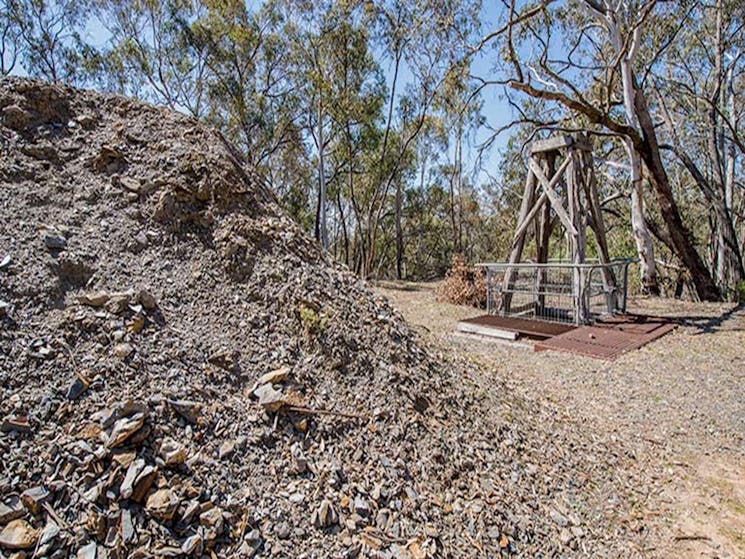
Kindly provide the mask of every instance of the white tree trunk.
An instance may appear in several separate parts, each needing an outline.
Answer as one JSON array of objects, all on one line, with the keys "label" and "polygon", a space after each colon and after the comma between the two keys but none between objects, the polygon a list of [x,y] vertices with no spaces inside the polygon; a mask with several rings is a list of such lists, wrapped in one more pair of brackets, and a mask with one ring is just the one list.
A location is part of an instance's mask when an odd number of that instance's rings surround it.
[{"label": "white tree trunk", "polygon": [[[631,193],[631,213],[632,233],[635,239],[638,256],[641,264],[641,279],[645,292],[657,294],[659,291],[653,246],[650,233],[646,224],[643,199],[641,158],[629,138],[624,138],[624,143],[630,163],[632,188]],[[622,55],[620,65],[623,91],[624,107],[628,124],[638,130],[639,122],[635,107],[634,98],[636,90],[632,65],[638,49],[641,36],[641,28],[637,27],[634,32],[633,39],[628,51]],[[616,53],[620,55],[624,46],[621,40],[614,12],[607,12],[606,17],[606,25],[612,37]]]},{"label": "white tree trunk", "polygon": [[327,201],[324,159],[325,143],[323,125],[323,106],[320,94],[319,96],[318,113],[318,132],[319,155],[318,164],[319,186],[319,234],[321,244],[324,250],[328,250],[329,245],[328,241],[327,220]]},{"label": "white tree trunk", "polygon": [[640,263],[642,283],[645,292],[656,292],[656,267],[654,259],[654,252],[649,231],[646,223],[644,214],[641,166],[641,161],[638,154],[627,138],[624,142],[630,162],[632,186],[631,193],[631,220],[632,232],[635,242]]}]

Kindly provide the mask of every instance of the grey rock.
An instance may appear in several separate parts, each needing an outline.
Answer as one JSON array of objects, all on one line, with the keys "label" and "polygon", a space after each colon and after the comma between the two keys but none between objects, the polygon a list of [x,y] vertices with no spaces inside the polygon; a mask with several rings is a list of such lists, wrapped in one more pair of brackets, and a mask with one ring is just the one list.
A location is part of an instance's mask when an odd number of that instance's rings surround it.
[{"label": "grey rock", "polygon": [[202,406],[200,403],[188,400],[174,400],[168,399],[167,401],[176,413],[191,423],[198,423],[200,419]]},{"label": "grey rock", "polygon": [[193,555],[201,553],[203,548],[203,540],[202,536],[198,534],[195,534],[185,539],[181,546],[181,550],[184,554],[189,555]]},{"label": "grey rock", "polygon": [[170,438],[165,438],[161,444],[160,449],[160,454],[163,459],[166,466],[175,467],[180,465],[187,461],[188,454],[186,448],[181,444]]},{"label": "grey rock", "polygon": [[97,559],[97,547],[95,542],[91,542],[86,545],[80,548],[77,553],[76,558],[79,559]]},{"label": "grey rock", "polygon": [[229,458],[234,454],[236,446],[235,441],[230,440],[223,443],[220,447],[218,451],[218,455],[221,460]]},{"label": "grey rock", "polygon": [[41,510],[43,504],[49,500],[50,494],[46,488],[42,486],[35,486],[24,491],[20,497],[21,501],[28,510],[33,514],[38,514]]},{"label": "grey rock", "polygon": [[360,496],[355,497],[353,504],[354,510],[358,514],[363,517],[368,517],[371,511],[368,503],[366,499],[365,499]]},{"label": "grey rock", "polygon": [[291,534],[291,530],[290,525],[286,522],[281,522],[276,529],[276,534],[279,539],[285,539],[289,538]]},{"label": "grey rock", "polygon": [[19,497],[17,496],[11,496],[0,502],[0,523],[4,524],[21,517],[24,515],[24,508]]},{"label": "grey rock", "polygon": [[313,513],[311,517],[311,523],[318,528],[326,528],[338,524],[339,520],[337,512],[328,500],[324,499],[319,506]]},{"label": "grey rock", "polygon": [[131,514],[128,509],[122,509],[120,515],[120,530],[122,541],[125,545],[133,543],[136,539],[136,533]]},{"label": "grey rock", "polygon": [[120,493],[121,497],[128,499],[133,495],[135,482],[140,473],[145,469],[145,463],[144,459],[136,459],[130,464],[120,487]]},{"label": "grey rock", "polygon": [[255,389],[253,393],[258,399],[261,406],[268,411],[278,411],[286,402],[284,395],[280,390],[276,390],[271,384],[264,384]]},{"label": "grey rock", "polygon": [[106,442],[106,447],[110,449],[120,446],[143,426],[145,421],[145,415],[142,413],[137,413],[130,417],[125,417],[116,421],[110,434]]},{"label": "grey rock", "polygon": [[66,396],[67,400],[75,400],[86,391],[90,383],[85,380],[77,375],[68,388]]},{"label": "grey rock", "polygon": [[569,525],[569,521],[563,514],[552,508],[549,512],[549,516],[554,523],[563,528]]},{"label": "grey rock", "polygon": [[53,233],[46,233],[43,238],[46,247],[51,250],[61,250],[67,248],[67,242],[66,238],[59,234]]},{"label": "grey rock", "polygon": [[48,520],[41,534],[38,544],[40,548],[52,542],[61,531],[60,527],[52,520]]}]

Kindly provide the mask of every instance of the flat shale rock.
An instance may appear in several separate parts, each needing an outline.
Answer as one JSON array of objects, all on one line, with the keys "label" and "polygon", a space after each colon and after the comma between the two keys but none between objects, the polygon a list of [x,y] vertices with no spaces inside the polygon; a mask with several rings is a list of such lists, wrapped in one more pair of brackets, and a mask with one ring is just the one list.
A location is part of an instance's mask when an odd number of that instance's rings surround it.
[{"label": "flat shale rock", "polygon": [[114,448],[123,444],[138,431],[144,424],[146,416],[142,413],[137,413],[130,417],[120,419],[114,423],[113,428],[107,439],[106,444],[107,448]]},{"label": "flat shale rock", "polygon": [[24,508],[20,500],[17,496],[12,496],[0,502],[0,523],[6,523],[21,517],[24,515]]},{"label": "flat shale rock", "polygon": [[33,514],[38,514],[41,510],[43,503],[47,501],[50,497],[49,491],[47,491],[45,487],[37,486],[28,489],[21,494],[20,498],[25,507]]},{"label": "flat shale rock", "polygon": [[20,519],[16,519],[8,523],[0,532],[0,548],[11,550],[17,550],[28,549],[34,547],[39,537],[39,531],[29,524],[26,520]]},{"label": "flat shale rock", "polygon": [[148,496],[145,507],[148,512],[155,517],[161,520],[168,520],[172,519],[180,503],[180,499],[175,492],[169,489],[161,489]]},{"label": "flat shale rock", "polygon": [[188,455],[187,450],[183,445],[178,443],[172,439],[165,439],[160,446],[160,454],[166,466],[174,467],[183,464],[186,460]]}]

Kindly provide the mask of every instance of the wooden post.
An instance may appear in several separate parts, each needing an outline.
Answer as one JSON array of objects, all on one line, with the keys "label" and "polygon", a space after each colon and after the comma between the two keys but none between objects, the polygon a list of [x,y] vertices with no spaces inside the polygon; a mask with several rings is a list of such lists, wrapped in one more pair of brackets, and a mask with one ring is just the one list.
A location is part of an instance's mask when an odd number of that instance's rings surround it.
[{"label": "wooden post", "polygon": [[[518,224],[525,222],[535,201],[536,176],[529,170],[526,180],[520,211],[518,218]],[[511,292],[517,270],[513,268],[508,268],[505,274],[503,282],[503,289],[501,305],[501,312],[505,314],[509,312],[511,304]],[[514,238],[512,247],[508,262],[512,264],[519,263],[523,251],[527,230],[526,226],[520,232],[519,228]]]},{"label": "wooden post", "polygon": [[[585,189],[587,204],[592,220],[592,228],[596,238],[599,250],[599,259],[602,264],[608,264],[610,260],[601,206],[598,196],[594,170],[593,159],[590,152],[584,152],[581,154],[582,160],[582,167],[585,173],[583,182]],[[605,291],[609,293],[615,291],[616,281],[612,271],[608,268],[603,268],[603,278]],[[612,308],[608,310],[612,312]]]},{"label": "wooden post", "polygon": [[576,150],[569,147],[567,155],[571,160],[567,174],[568,213],[575,230],[572,232],[571,243],[572,263],[576,265],[573,271],[573,292],[575,299],[575,323],[580,324],[585,323],[589,317],[586,298],[586,271],[578,266],[585,264],[585,256],[586,240],[585,236],[586,226],[586,213],[582,211],[581,199],[580,168],[580,161]]},{"label": "wooden post", "polygon": [[[551,217],[551,209],[549,204],[544,204],[541,209],[536,226],[536,259],[539,264],[544,264],[548,262],[549,252],[549,246],[553,223]],[[538,268],[537,272],[536,291],[537,291],[535,316],[545,316],[545,295],[547,275],[547,270],[544,268]],[[557,174],[556,171],[556,164],[557,152],[548,152],[544,159],[547,176],[551,177],[551,183]]]}]

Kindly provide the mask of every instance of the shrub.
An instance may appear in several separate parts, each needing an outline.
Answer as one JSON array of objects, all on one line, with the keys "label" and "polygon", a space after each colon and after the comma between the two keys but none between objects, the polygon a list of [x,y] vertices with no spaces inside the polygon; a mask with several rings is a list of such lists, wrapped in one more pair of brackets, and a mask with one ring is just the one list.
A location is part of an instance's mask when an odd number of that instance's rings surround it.
[{"label": "shrub", "polygon": [[438,291],[438,300],[460,305],[468,305],[483,308],[486,304],[486,277],[483,269],[471,267],[467,265],[462,255],[456,255],[453,259],[453,263]]}]

